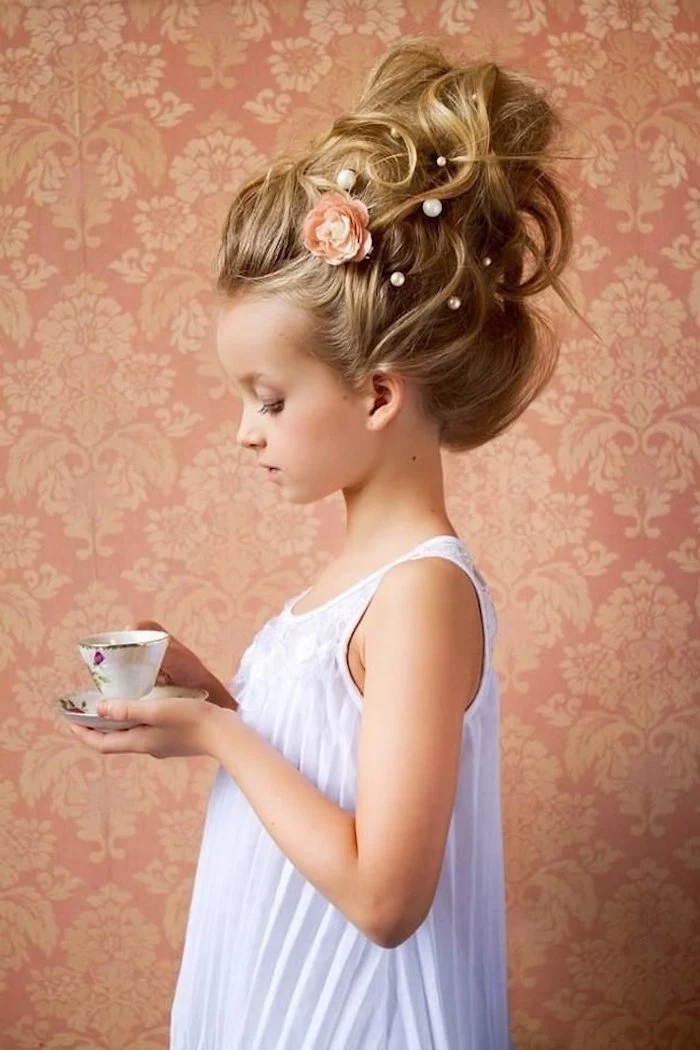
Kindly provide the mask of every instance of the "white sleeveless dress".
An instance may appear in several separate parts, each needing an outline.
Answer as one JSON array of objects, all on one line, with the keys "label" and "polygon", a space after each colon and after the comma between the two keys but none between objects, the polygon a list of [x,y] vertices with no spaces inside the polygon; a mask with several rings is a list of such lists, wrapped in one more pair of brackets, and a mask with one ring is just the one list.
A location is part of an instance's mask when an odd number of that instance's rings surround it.
[{"label": "white sleeveless dress", "polygon": [[484,672],[478,693],[464,716],[458,788],[436,895],[426,919],[408,940],[390,950],[372,943],[305,879],[276,845],[233,780],[220,767],[208,805],[171,1022],[171,1050],[509,1050],[506,974],[505,904],[499,771],[499,690],[492,661],[497,625],[491,596],[461,539],[440,535],[425,542],[326,603],[306,613],[294,614],[293,607],[307,591],[289,601],[256,635],[230,685],[244,720],[270,741],[325,794],[347,811],[354,811],[357,751],[364,701],[347,668],[346,653],[350,637],[385,573],[394,565],[413,558],[442,557],[459,565],[476,585],[486,639]]}]

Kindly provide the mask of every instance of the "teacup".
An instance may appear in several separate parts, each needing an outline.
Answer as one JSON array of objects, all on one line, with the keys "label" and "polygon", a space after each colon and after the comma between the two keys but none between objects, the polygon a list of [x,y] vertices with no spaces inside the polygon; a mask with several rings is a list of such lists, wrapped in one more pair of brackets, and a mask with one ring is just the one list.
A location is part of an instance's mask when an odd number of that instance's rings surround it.
[{"label": "teacup", "polygon": [[125,697],[138,698],[150,692],[154,687],[169,641],[167,632],[150,630],[124,630],[106,632],[87,636],[78,642],[80,653],[90,672],[97,688],[104,697]]}]

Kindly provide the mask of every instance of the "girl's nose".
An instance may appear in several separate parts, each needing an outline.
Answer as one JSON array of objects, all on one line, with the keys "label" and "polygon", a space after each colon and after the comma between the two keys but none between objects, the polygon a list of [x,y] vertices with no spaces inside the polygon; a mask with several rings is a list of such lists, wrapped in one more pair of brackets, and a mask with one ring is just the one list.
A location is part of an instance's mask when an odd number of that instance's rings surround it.
[{"label": "girl's nose", "polygon": [[260,430],[259,421],[250,419],[245,411],[243,411],[236,436],[236,441],[241,447],[250,448],[257,448],[264,447],[265,442]]}]

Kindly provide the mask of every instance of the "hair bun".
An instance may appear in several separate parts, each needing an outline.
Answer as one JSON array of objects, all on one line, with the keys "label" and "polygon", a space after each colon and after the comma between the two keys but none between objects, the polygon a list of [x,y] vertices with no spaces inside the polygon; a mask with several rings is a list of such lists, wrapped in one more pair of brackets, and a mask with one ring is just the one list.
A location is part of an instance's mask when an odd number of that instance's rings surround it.
[{"label": "hair bun", "polygon": [[[440,423],[443,444],[458,450],[482,444],[512,424],[552,376],[558,352],[547,326],[527,300],[550,286],[578,314],[559,277],[571,256],[573,237],[568,199],[551,169],[549,147],[563,124],[542,90],[530,77],[488,62],[468,64],[451,62],[433,42],[413,38],[394,45],[372,69],[356,104],[296,156],[278,160],[266,174],[243,187],[230,211],[224,236],[219,287],[230,294],[247,283],[285,293],[312,311],[326,329],[321,355],[351,384],[378,366],[396,368],[420,386],[427,409]],[[352,196],[368,209],[373,252],[358,266],[329,266],[306,249],[303,238],[304,219],[325,192],[338,189],[338,172],[353,172]]]}]

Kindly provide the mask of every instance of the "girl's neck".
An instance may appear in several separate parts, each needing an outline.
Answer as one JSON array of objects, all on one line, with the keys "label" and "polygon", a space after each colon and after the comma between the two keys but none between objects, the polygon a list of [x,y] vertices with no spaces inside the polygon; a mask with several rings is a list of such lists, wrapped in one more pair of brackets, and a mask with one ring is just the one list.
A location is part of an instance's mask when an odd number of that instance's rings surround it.
[{"label": "girl's neck", "polygon": [[384,463],[361,486],[343,493],[346,505],[346,537],[344,558],[365,557],[370,550],[381,557],[384,553],[390,557],[436,534],[457,534],[446,513],[442,467],[439,446],[405,462]]}]

